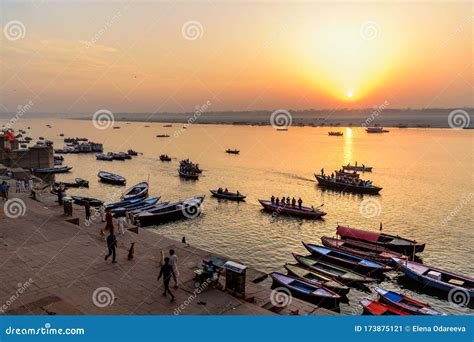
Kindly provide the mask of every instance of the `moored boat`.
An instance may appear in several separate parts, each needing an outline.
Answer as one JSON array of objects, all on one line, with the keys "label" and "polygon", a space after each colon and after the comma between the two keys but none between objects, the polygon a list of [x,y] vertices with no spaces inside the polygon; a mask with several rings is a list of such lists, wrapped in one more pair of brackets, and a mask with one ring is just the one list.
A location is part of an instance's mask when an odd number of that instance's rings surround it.
[{"label": "moored boat", "polygon": [[138,198],[136,199],[122,200],[117,202],[106,204],[105,207],[107,209],[113,209],[115,208],[129,206],[127,205],[138,203],[143,201],[143,199]]},{"label": "moored boat", "polygon": [[318,260],[311,256],[304,256],[293,253],[293,255],[296,260],[299,263],[317,273],[319,273],[330,277],[345,284],[353,284],[351,283],[360,284],[374,282],[376,279],[360,274],[348,269]]},{"label": "moored boat", "polygon": [[323,286],[340,295],[345,295],[349,292],[350,288],[343,284],[329,277],[312,271],[306,268],[296,265],[291,264],[287,264],[283,267],[285,267],[289,274],[303,279],[306,281],[317,284],[318,285]]},{"label": "moored boat", "polygon": [[378,275],[392,270],[392,268],[386,265],[365,259],[356,255],[316,245],[303,242],[303,244],[308,251],[318,260],[324,260],[333,264],[339,265],[363,274]]},{"label": "moored boat", "polygon": [[61,182],[57,184],[63,184],[68,188],[74,188],[85,187],[89,187],[89,182],[86,180],[79,178],[75,178],[75,181],[73,182]]},{"label": "moored boat", "polygon": [[60,167],[44,168],[39,168],[33,169],[33,172],[39,174],[52,174],[65,173],[69,172],[72,168],[73,167],[63,166],[58,166]]},{"label": "moored boat", "polygon": [[128,199],[145,198],[148,196],[149,186],[148,182],[144,181],[143,181],[131,187],[125,191],[121,197],[122,200]]},{"label": "moored boat", "polygon": [[379,232],[374,232],[353,228],[341,226],[338,225],[336,229],[336,234],[340,236],[343,239],[348,239],[360,241],[377,245],[402,254],[410,256],[415,253],[419,253],[423,251],[425,247],[425,243],[420,243],[414,240],[410,240],[399,236],[391,235]]},{"label": "moored boat", "polygon": [[381,187],[375,186],[368,182],[367,185],[358,185],[357,182],[359,181],[363,183],[364,181],[358,179],[354,179],[354,183],[346,182],[328,176],[315,174],[314,176],[318,182],[319,186],[333,190],[349,192],[375,195],[379,193],[382,189]]},{"label": "moored boat", "polygon": [[296,217],[312,219],[317,219],[322,217],[326,215],[326,212],[313,208],[306,207],[302,206],[287,204],[277,204],[268,200],[262,200],[258,199],[259,203],[263,206],[264,210],[270,212],[280,214],[280,213],[285,214]]},{"label": "moored boat", "polygon": [[127,180],[123,177],[119,175],[104,171],[99,171],[98,176],[100,181],[104,183],[115,185],[125,185]]},{"label": "moored boat", "polygon": [[374,261],[390,265],[393,263],[392,258],[398,258],[404,259],[408,258],[404,255],[390,250],[378,245],[366,243],[354,240],[347,239],[343,240],[324,236],[321,239],[323,245],[330,248],[335,249],[353,254]]},{"label": "moored boat", "polygon": [[474,299],[474,278],[473,278],[438,268],[411,261],[397,259],[393,259],[402,272],[409,278],[422,285],[422,289],[426,287],[438,290],[446,293],[453,297],[459,295],[466,298],[467,303]]},{"label": "moored boat", "polygon": [[99,207],[103,205],[103,201],[99,200],[95,198],[84,197],[80,196],[71,196],[71,199],[72,197],[74,203],[78,205],[85,205],[86,202],[89,202],[90,206],[93,207]]},{"label": "moored boat", "polygon": [[138,201],[134,203],[130,203],[126,204],[123,206],[119,206],[112,209],[110,210],[116,215],[122,215],[129,211],[139,210],[140,209],[153,206],[158,202],[161,197],[155,197],[153,198],[145,199],[141,199]]},{"label": "moored boat", "polygon": [[113,156],[109,154],[97,153],[96,155],[96,159],[98,160],[107,161],[113,161]]},{"label": "moored boat", "polygon": [[378,316],[395,315],[407,316],[410,315],[410,314],[400,310],[390,305],[384,304],[374,300],[366,299],[364,299],[360,301],[360,302],[363,307],[366,314]]},{"label": "moored boat", "polygon": [[219,189],[215,190],[210,190],[214,197],[228,200],[237,201],[244,201],[246,197],[246,196],[238,192],[235,193],[231,192],[219,191]]},{"label": "moored boat", "polygon": [[340,296],[334,292],[321,286],[314,283],[303,280],[303,279],[290,276],[277,272],[273,272],[269,274],[272,279],[274,287],[278,287],[282,286],[290,290],[293,295],[300,297],[312,302],[317,302],[327,300],[336,301],[340,301]]},{"label": "moored boat", "polygon": [[402,311],[415,315],[444,315],[440,310],[435,309],[428,304],[423,302],[418,301],[414,299],[404,295],[396,292],[383,289],[384,288],[375,287],[375,291],[379,294],[380,297],[379,302],[383,302],[388,304]]}]

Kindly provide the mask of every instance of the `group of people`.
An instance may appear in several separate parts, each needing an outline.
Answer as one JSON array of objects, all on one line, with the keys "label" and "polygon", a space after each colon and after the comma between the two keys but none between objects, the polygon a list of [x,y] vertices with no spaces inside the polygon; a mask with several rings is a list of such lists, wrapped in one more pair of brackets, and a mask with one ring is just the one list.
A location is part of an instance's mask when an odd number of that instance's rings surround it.
[{"label": "group of people", "polygon": [[365,187],[370,187],[373,183],[372,181],[368,180],[364,180],[357,178],[344,176],[340,177],[336,175],[336,177],[333,172],[330,176],[322,174],[322,177],[325,179],[333,182],[342,183],[349,185]]},{"label": "group of people", "polygon": [[302,208],[302,204],[303,202],[301,198],[300,197],[297,201],[294,196],[293,198],[283,196],[281,199],[272,195],[270,200],[272,204],[280,205],[284,206],[283,205],[289,206],[290,205],[295,208],[297,203],[300,210]]},{"label": "group of people", "polygon": [[[228,189],[227,188],[223,189],[222,187],[219,187],[217,191],[220,194],[225,194],[229,193]],[[240,193],[238,189],[236,192],[237,195],[240,195]]]},{"label": "group of people", "polygon": [[200,173],[199,164],[195,164],[188,159],[186,159],[180,161],[180,171],[188,174],[192,174],[194,175]]},{"label": "group of people", "polygon": [[9,198],[9,184],[5,181],[3,181],[0,185],[0,195],[3,200],[8,200]]},{"label": "group of people", "polygon": [[31,177],[28,179],[18,179],[16,182],[16,193],[29,192],[30,192],[33,190],[34,182],[33,184],[33,180]]}]

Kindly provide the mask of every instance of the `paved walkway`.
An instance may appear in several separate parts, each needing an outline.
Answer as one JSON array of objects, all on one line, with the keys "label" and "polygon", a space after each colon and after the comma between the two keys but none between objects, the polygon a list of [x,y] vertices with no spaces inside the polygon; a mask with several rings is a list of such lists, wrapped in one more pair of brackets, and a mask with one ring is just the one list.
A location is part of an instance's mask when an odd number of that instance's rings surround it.
[{"label": "paved walkway", "polygon": [[[139,315],[268,315],[279,314],[286,315],[296,311],[301,315],[335,314],[294,298],[286,308],[275,307],[270,300],[271,290],[268,285],[256,284],[251,281],[265,275],[260,272],[249,268],[247,275],[246,300],[239,299],[220,289],[208,288],[198,293],[193,280],[194,270],[200,266],[202,260],[214,257],[224,258],[164,237],[145,229],[133,229],[118,237],[117,263],[105,262],[106,244],[99,232],[104,225],[99,218],[89,225],[85,224],[83,207],[74,206],[74,217],[79,219],[79,225],[67,222],[70,217],[63,215],[62,208],[55,202],[55,197],[46,191],[38,193],[38,201],[30,199],[27,194],[15,194],[10,191],[10,199],[18,198],[10,203],[10,208],[4,207],[5,202],[0,200],[0,270],[2,277],[0,284],[0,313],[13,314],[40,314]],[[180,287],[172,290],[176,297],[176,302],[170,303],[169,297],[162,297],[162,281],[156,281],[161,261],[161,251],[167,254],[170,248],[175,249],[179,261]],[[135,242],[134,260],[126,259],[131,242]],[[19,210],[20,217],[12,217],[14,203]],[[225,279],[221,276],[222,285]]]}]

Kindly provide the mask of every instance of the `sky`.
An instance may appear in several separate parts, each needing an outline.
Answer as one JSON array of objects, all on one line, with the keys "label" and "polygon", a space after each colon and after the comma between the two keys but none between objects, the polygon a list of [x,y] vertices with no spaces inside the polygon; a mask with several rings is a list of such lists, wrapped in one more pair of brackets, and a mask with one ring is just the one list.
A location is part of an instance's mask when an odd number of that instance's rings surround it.
[{"label": "sky", "polygon": [[1,0],[0,21],[2,31],[0,45],[0,112],[13,112],[30,101],[34,104],[34,111],[64,114],[89,114],[103,108],[116,112],[188,112],[210,101],[213,111],[234,111],[287,109],[368,108],[388,102],[392,108],[450,108],[473,107],[473,4],[469,2],[377,2],[221,1],[166,2],[150,1],[53,1],[41,0],[21,1]]}]

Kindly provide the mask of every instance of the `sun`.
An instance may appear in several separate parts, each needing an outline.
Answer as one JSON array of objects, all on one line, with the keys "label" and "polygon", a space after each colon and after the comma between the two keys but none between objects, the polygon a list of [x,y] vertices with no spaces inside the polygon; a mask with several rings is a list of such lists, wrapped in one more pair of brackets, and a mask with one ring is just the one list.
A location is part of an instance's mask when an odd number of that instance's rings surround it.
[{"label": "sun", "polygon": [[347,99],[348,98],[352,98],[353,96],[354,95],[352,91],[348,91],[346,94]]}]

